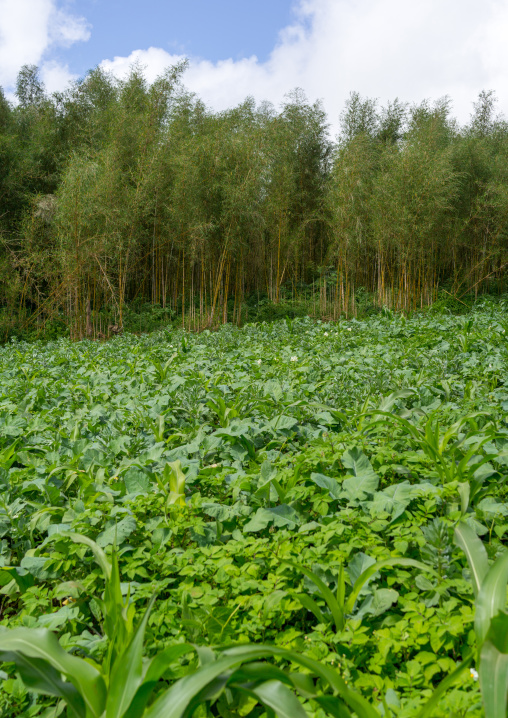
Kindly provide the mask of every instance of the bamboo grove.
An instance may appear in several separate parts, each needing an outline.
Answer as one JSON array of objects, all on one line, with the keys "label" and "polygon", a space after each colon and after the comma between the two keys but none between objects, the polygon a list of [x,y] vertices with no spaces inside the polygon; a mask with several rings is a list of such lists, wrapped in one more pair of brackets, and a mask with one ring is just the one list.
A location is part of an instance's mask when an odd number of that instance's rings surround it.
[{"label": "bamboo grove", "polygon": [[126,308],[139,301],[166,308],[190,330],[245,320],[245,298],[255,295],[275,304],[311,294],[312,310],[329,318],[355,313],[357,292],[370,292],[378,304],[406,311],[431,303],[442,288],[458,298],[468,291],[480,292],[493,281],[502,286],[508,255],[508,123],[496,116],[494,94],[483,91],[473,106],[470,123],[461,127],[452,117],[450,100],[410,106],[397,100],[383,107],[352,92],[341,115],[339,136],[332,142],[326,115],[319,103],[310,104],[299,89],[290,94],[280,109],[248,99],[237,108],[214,113],[183,86],[184,64],[170,68],[151,85],[136,65],[122,81],[97,68],[64,92],[47,95],[34,66],[24,66],[17,79],[17,103],[9,103],[0,91],[0,310],[5,321],[42,323],[56,316],[65,321],[73,337],[96,336],[102,331],[101,314],[106,308],[121,328]]}]

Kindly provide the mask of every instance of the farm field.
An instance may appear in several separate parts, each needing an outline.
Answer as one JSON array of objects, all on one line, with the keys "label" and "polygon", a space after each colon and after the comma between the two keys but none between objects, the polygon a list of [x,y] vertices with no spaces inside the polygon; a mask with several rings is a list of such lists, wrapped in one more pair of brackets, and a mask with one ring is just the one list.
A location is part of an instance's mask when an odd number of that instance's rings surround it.
[{"label": "farm field", "polygon": [[[360,703],[328,685],[322,677],[312,686],[302,678],[285,679],[290,688],[298,688],[302,708],[311,716],[417,716],[440,683],[466,658],[465,668],[437,695],[429,716],[483,716],[476,646],[485,638],[482,662],[487,669],[498,656],[487,624],[475,623],[476,571],[486,550],[490,565],[503,554],[508,522],[508,302],[485,300],[464,317],[425,313],[408,319],[387,312],[362,321],[319,322],[297,319],[194,334],[165,330],[142,336],[126,335],[104,342],[11,343],[0,348],[0,581],[2,678],[0,715],[53,717],[65,713],[63,701],[26,690],[14,667],[17,648],[7,648],[6,628],[45,629],[57,633],[62,649],[100,664],[114,658],[109,646],[120,640],[108,620],[123,600],[131,605],[117,622],[130,632],[156,593],[144,636],[147,657],[182,643],[227,650],[228,644],[251,643],[275,647],[274,656],[252,654],[278,667],[267,672],[259,662],[232,678],[227,692],[217,683],[181,713],[136,712],[127,705],[104,716],[167,715],[240,716],[288,715],[267,698],[267,680],[301,670],[279,648],[318,662],[366,700]],[[174,651],[149,700],[195,667],[195,653]],[[26,666],[26,683],[37,689],[43,679]],[[215,654],[200,647],[200,664],[210,665]],[[57,693],[71,685],[50,673]],[[74,715],[95,716],[77,700]],[[498,684],[481,683],[485,694],[501,690]],[[496,606],[505,608],[506,577]],[[122,583],[114,583],[117,560]]]}]

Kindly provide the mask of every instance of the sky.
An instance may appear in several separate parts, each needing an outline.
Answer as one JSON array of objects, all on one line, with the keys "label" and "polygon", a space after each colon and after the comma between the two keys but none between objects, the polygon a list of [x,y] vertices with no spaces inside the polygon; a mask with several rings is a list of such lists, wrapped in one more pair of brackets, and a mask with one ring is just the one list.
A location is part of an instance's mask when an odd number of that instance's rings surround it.
[{"label": "sky", "polygon": [[508,116],[508,0],[298,0],[125,0],[0,0],[0,84],[12,99],[17,74],[22,64],[38,64],[48,91],[60,90],[98,64],[122,77],[136,60],[145,66],[148,79],[152,80],[166,68],[186,56],[190,61],[183,83],[214,109],[220,110],[237,105],[249,95],[281,105],[286,94],[296,87],[302,88],[310,101],[322,100],[333,130],[351,90],[384,103],[396,98],[413,103],[450,96],[454,115],[462,122],[467,122],[474,101],[482,89],[496,91],[499,111]]}]

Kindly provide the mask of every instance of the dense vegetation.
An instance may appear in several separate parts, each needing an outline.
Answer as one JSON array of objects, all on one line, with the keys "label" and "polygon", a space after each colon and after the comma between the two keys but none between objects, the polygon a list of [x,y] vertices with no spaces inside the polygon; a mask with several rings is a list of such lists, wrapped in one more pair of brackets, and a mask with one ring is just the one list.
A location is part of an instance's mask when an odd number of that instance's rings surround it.
[{"label": "dense vegetation", "polygon": [[77,337],[105,335],[109,324],[134,327],[126,313],[152,305],[160,317],[178,319],[187,328],[213,327],[222,322],[240,323],[253,318],[252,303],[264,302],[276,310],[281,301],[306,302],[302,311],[323,317],[356,316],[358,296],[370,295],[378,306],[409,310],[434,301],[441,287],[459,299],[468,292],[478,293],[490,282],[502,282],[506,262],[508,215],[508,124],[496,116],[494,94],[484,91],[477,100],[469,124],[460,128],[451,115],[449,100],[410,106],[396,100],[383,108],[353,92],[346,105],[337,142],[330,141],[325,114],[319,104],[309,104],[299,90],[291,94],[281,109],[247,100],[235,109],[215,114],[181,86],[183,67],[179,65],[149,85],[138,67],[122,82],[96,68],[65,92],[47,96],[34,67],[23,67],[17,82],[17,106],[11,106],[0,91],[0,304],[3,314],[2,338],[50,325]]},{"label": "dense vegetation", "polygon": [[[199,716],[299,716],[303,706],[308,715],[371,718],[382,716],[482,716],[480,685],[489,718],[504,718],[506,709],[507,615],[497,611],[506,606],[507,552],[503,546],[508,524],[508,472],[507,301],[478,300],[473,312],[463,318],[427,313],[407,319],[387,310],[365,321],[316,322],[307,318],[192,333],[171,329],[140,336],[128,334],[105,342],[10,343],[0,348],[0,543],[1,625],[0,656],[5,660],[0,702],[2,716],[57,716],[65,703],[27,690],[45,687],[74,707],[68,715],[101,716],[101,699],[88,686],[109,685],[107,716]],[[137,633],[132,634],[154,593],[156,600]],[[146,656],[160,656],[141,670],[143,631]],[[248,642],[265,648],[230,648]],[[426,713],[418,713],[434,694]]]}]

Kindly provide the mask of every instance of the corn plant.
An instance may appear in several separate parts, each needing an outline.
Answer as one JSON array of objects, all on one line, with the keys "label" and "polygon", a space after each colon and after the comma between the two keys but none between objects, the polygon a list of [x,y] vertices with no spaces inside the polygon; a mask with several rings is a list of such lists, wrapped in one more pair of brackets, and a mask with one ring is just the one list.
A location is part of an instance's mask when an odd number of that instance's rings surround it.
[{"label": "corn plant", "polygon": [[[481,487],[481,481],[477,486],[474,481],[474,475],[482,466],[490,461],[491,457],[483,457],[477,462],[472,462],[473,457],[477,455],[482,446],[494,438],[494,431],[492,426],[484,427],[482,436],[478,436],[475,419],[480,416],[487,416],[486,412],[475,412],[461,418],[442,432],[439,422],[434,420],[432,416],[428,418],[423,427],[419,426],[400,416],[383,411],[376,410],[370,413],[374,415],[381,415],[394,421],[405,429],[413,441],[424,453],[430,460],[440,479],[444,483],[450,483],[456,481],[469,484],[470,488],[468,493],[464,491],[463,507],[465,511],[473,497],[478,493]],[[461,433],[462,426],[473,423],[473,428],[470,432]]]},{"label": "corn plant", "polygon": [[458,342],[462,352],[467,353],[470,349],[475,339],[474,335],[472,335],[472,331],[474,324],[474,320],[470,319],[463,319],[461,322],[462,331],[457,335]]},{"label": "corn plant", "polygon": [[398,400],[411,397],[415,394],[414,390],[408,389],[402,389],[381,398],[376,405],[370,395],[367,396],[360,406],[354,409],[350,409],[338,410],[331,407],[312,402],[308,406],[318,409],[326,409],[336,419],[337,423],[353,426],[358,431],[363,431],[373,414],[380,414],[392,417],[397,416],[389,413],[395,405]]},{"label": "corn plant", "polygon": [[174,352],[164,364],[155,356],[152,356],[152,362],[155,374],[160,383],[163,383],[167,378],[171,369],[171,365],[176,357],[178,356],[178,352]]},{"label": "corn plant", "polygon": [[409,566],[417,568],[421,571],[437,575],[434,569],[418,561],[407,558],[392,558],[375,562],[363,571],[352,585],[352,589],[346,598],[346,585],[344,567],[340,566],[337,582],[337,589],[335,595],[322,579],[313,571],[296,563],[288,561],[283,561],[305,575],[316,586],[321,597],[327,605],[330,615],[326,615],[318,605],[316,601],[306,594],[297,594],[296,598],[300,601],[303,607],[310,611],[322,624],[334,623],[337,632],[342,631],[346,625],[347,617],[353,614],[361,591],[371,578],[381,569],[394,566]]},{"label": "corn plant", "polygon": [[[104,633],[107,638],[107,649],[101,665],[89,658],[85,660],[65,651],[53,633],[45,629],[18,628],[0,631],[0,659],[14,663],[26,686],[33,691],[56,697],[65,703],[70,715],[83,718],[179,718],[192,715],[198,705],[214,702],[222,696],[234,704],[234,696],[245,695],[254,699],[277,716],[303,718],[308,714],[296,694],[321,706],[328,715],[350,716],[346,704],[362,718],[376,718],[379,714],[368,702],[350,688],[336,670],[306,657],[284,649],[265,645],[241,645],[220,651],[179,643],[168,647],[151,659],[143,657],[144,636],[155,596],[151,600],[141,620],[135,623],[135,608],[128,593],[125,599],[122,595],[117,552],[113,551],[111,561],[96,543],[84,536],[66,533],[69,538],[90,548],[105,577],[105,591],[102,599],[97,599],[102,612]],[[270,656],[281,658],[306,668],[307,674],[295,674],[259,661]],[[173,670],[179,668],[181,657],[197,654],[199,665],[189,664],[183,678],[171,682]],[[325,695],[309,676],[309,671],[332,690],[334,695]],[[153,701],[152,697],[157,688],[162,688]]]},{"label": "corn plant", "polygon": [[238,408],[236,403],[231,406],[226,405],[224,399],[218,394],[207,401],[206,404],[217,416],[219,420],[220,426],[224,428],[229,426],[231,420],[239,416]]},{"label": "corn plant", "polygon": [[[25,684],[30,690],[58,698],[67,706],[69,715],[79,718],[189,718],[198,706],[224,700],[233,711],[239,697],[246,696],[261,704],[267,712],[283,718],[307,718],[306,704],[321,708],[326,715],[350,718],[353,712],[360,718],[381,718],[379,711],[349,686],[336,669],[296,652],[273,646],[245,644],[218,650],[179,643],[167,647],[153,658],[144,657],[144,637],[155,596],[151,600],[141,620],[136,623],[134,603],[122,596],[117,552],[113,551],[111,561],[95,542],[84,536],[66,533],[69,538],[90,548],[104,575],[105,589],[103,598],[96,599],[101,609],[107,646],[101,665],[89,658],[85,660],[65,651],[53,633],[45,629],[18,628],[0,630],[0,659],[14,663]],[[419,718],[428,717],[443,694],[469,664],[465,661],[440,684],[419,714]],[[294,673],[260,661],[268,657],[275,657],[305,669],[305,673]],[[175,671],[181,670],[181,658],[196,656],[199,664],[188,663],[184,677],[173,681]],[[382,566],[377,565],[369,568],[370,575]]]},{"label": "corn plant", "polygon": [[471,571],[471,580],[475,601],[475,631],[477,643],[477,660],[479,664],[479,676],[486,718],[506,718],[508,689],[508,614],[503,611],[506,606],[506,593],[508,578],[508,551],[502,552],[490,567],[488,560],[487,553],[483,544],[471,527],[461,522],[455,529],[455,541],[465,554]]},{"label": "corn plant", "polygon": [[185,475],[182,470],[181,464],[179,460],[173,462],[167,462],[161,475],[154,474],[158,485],[166,498],[166,505],[170,505],[185,506]]}]

